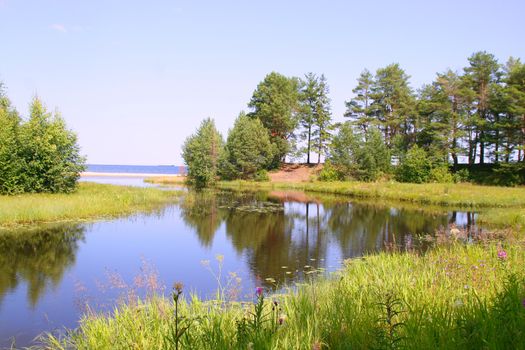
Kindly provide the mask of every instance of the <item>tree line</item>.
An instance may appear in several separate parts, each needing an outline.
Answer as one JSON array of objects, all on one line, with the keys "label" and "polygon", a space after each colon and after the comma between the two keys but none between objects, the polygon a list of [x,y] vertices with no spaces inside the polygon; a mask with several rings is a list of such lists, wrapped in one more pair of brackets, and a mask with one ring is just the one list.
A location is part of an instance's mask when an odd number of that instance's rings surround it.
[{"label": "tree line", "polygon": [[205,120],[196,133],[187,139],[183,147],[183,157],[188,167],[189,179],[199,185],[207,185],[219,178],[230,179],[265,179],[267,170],[276,169],[287,159],[292,160],[303,159],[310,165],[312,152],[316,157],[315,162],[320,163],[324,157],[325,165],[319,178],[329,180],[353,178],[370,181],[386,176],[409,182],[448,181],[474,179],[476,173],[487,175],[482,171],[488,170],[491,176],[499,172],[496,183],[511,184],[525,182],[525,69],[525,65],[518,59],[510,57],[503,65],[491,54],[483,51],[475,53],[468,58],[468,65],[460,71],[447,70],[436,74],[434,81],[415,90],[410,86],[408,74],[397,64],[391,64],[373,73],[366,69],[359,76],[351,98],[346,102],[345,123],[333,123],[328,83],[324,75],[309,73],[302,78],[290,77],[274,72],[270,73],[257,86],[248,105],[249,111],[239,115],[225,142],[217,130],[212,119]]},{"label": "tree line", "polygon": [[81,171],[85,169],[85,158],[81,156],[76,134],[69,130],[58,112],[52,113],[48,112],[39,98],[35,97],[30,104],[29,118],[24,119],[12,105],[5,93],[2,85],[0,82],[0,194],[36,193],[41,192],[53,193],[70,192],[74,190]]}]

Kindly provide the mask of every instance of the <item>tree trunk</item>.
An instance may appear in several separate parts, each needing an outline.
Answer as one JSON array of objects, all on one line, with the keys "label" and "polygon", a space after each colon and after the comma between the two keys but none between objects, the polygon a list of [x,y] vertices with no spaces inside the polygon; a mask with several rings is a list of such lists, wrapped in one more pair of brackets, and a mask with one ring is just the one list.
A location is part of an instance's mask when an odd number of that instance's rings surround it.
[{"label": "tree trunk", "polygon": [[484,136],[484,131],[481,131],[480,134],[480,151],[479,164],[484,164],[485,147]]},{"label": "tree trunk", "polygon": [[308,131],[308,136],[307,153],[307,164],[310,164],[310,160],[311,142],[311,124],[309,124]]}]

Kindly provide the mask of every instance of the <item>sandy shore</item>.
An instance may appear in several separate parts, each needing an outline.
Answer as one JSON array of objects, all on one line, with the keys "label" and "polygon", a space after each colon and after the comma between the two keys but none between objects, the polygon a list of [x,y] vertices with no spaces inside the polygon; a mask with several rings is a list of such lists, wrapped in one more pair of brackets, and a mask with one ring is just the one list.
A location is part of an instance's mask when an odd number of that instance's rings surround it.
[{"label": "sandy shore", "polygon": [[150,177],[170,177],[177,178],[175,177],[180,177],[183,175],[177,174],[167,174],[145,173],[110,173],[90,172],[82,172],[80,177],[137,177],[141,178]]}]

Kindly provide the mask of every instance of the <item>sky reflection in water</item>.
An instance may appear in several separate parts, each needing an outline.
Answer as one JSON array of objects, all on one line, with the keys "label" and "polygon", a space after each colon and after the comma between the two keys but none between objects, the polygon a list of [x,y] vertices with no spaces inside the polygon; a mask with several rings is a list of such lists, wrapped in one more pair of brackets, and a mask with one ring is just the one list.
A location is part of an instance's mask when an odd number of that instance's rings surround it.
[{"label": "sky reflection in water", "polygon": [[431,233],[455,221],[460,225],[470,224],[473,218],[470,213],[424,212],[413,209],[394,208],[363,203],[350,203],[346,198],[309,196],[299,192],[246,193],[237,194],[229,192],[188,193],[179,205],[168,206],[155,214],[84,224],[50,225],[25,230],[0,232],[0,347],[9,346],[11,337],[15,337],[17,346],[27,345],[39,332],[75,326],[85,303],[100,310],[110,310],[119,296],[128,294],[145,295],[148,284],[170,288],[174,281],[182,281],[187,292],[192,291],[203,297],[212,297],[218,285],[202,262],[208,260],[212,269],[217,270],[216,255],[224,255],[223,274],[235,271],[242,280],[241,297],[251,294],[255,285],[262,285],[269,288],[303,279],[307,271],[317,268],[333,270],[339,267],[342,259],[361,256],[365,253],[384,249],[385,244],[392,243],[411,249],[417,246],[416,233]]}]

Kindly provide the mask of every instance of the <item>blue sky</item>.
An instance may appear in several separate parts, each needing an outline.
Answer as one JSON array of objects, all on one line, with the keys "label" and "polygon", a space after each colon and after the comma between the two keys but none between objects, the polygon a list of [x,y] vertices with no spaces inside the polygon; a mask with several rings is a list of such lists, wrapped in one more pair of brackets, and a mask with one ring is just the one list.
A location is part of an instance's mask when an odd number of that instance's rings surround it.
[{"label": "blue sky", "polygon": [[13,103],[23,115],[27,115],[28,103],[35,94],[42,98],[49,109],[58,108],[70,127],[78,133],[81,146],[90,163],[115,164],[181,164],[180,147],[185,137],[192,133],[204,117],[213,117],[224,136],[240,111],[245,108],[256,85],[271,71],[300,76],[307,72],[324,73],[330,86],[334,119],[340,120],[358,75],[365,67],[373,71],[392,62],[399,62],[410,76],[413,88],[432,80],[435,74],[449,68],[460,69],[467,64],[467,57],[475,51],[484,50],[495,54],[502,63],[510,56],[525,58],[523,15],[525,8],[524,0],[476,1],[391,1],[218,1],[10,0],[0,0],[0,76]]}]

